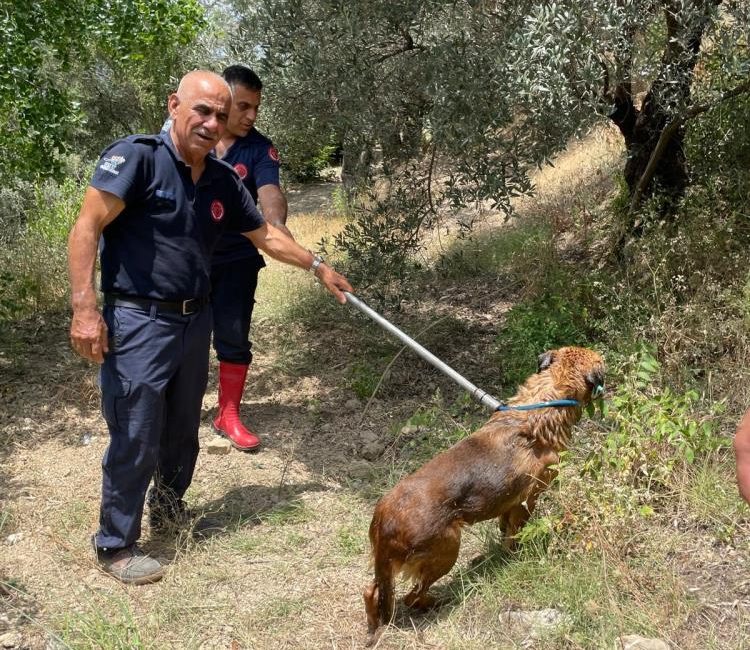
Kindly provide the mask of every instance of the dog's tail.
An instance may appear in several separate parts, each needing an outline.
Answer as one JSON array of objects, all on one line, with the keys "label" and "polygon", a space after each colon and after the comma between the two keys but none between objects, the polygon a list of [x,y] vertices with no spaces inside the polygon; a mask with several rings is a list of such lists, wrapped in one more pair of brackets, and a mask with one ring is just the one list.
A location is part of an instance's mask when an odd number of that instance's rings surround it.
[{"label": "dog's tail", "polygon": [[379,639],[385,626],[390,622],[394,611],[394,586],[393,563],[389,558],[381,562],[376,555],[374,564],[375,572],[374,578],[370,586],[364,590],[364,597],[367,614],[369,637],[367,643],[367,647],[375,645]]},{"label": "dog's tail", "polygon": [[367,616],[369,637],[367,643],[367,647],[375,645],[379,639],[385,626],[390,622],[394,611],[394,579],[399,567],[389,553],[387,535],[385,540],[381,538],[377,509],[370,528],[370,540],[372,545],[374,576],[372,583],[363,592]]}]

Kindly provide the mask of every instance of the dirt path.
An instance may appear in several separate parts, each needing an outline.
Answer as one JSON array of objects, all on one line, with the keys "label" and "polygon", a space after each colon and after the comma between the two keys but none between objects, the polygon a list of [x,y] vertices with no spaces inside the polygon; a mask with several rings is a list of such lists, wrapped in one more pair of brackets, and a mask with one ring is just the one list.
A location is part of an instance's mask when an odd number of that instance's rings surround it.
[{"label": "dirt path", "polygon": [[285,194],[287,198],[289,215],[293,217],[298,214],[325,212],[330,210],[333,205],[333,197],[335,190],[341,186],[336,182],[318,182],[301,185],[297,184],[290,184],[284,188]]}]

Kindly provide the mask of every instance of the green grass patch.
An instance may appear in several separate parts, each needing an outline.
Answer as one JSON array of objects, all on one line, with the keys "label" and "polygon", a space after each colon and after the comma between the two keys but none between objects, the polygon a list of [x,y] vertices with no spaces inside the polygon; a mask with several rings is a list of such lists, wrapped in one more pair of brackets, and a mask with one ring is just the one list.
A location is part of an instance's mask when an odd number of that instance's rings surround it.
[{"label": "green grass patch", "polygon": [[534,278],[538,272],[538,263],[540,259],[555,254],[551,249],[552,232],[548,224],[541,220],[525,220],[507,226],[500,231],[489,236],[476,234],[469,238],[457,240],[437,262],[436,270],[442,278],[455,281],[478,277],[501,276],[513,286],[517,286]]},{"label": "green grass patch", "polygon": [[100,600],[95,601],[91,599],[82,610],[66,613],[58,625],[58,635],[65,646],[77,650],[99,650],[103,648],[110,650],[130,650],[153,647],[144,637],[140,631],[130,606],[125,600],[113,598],[104,603],[109,607],[105,610],[100,604]]},{"label": "green grass patch", "polygon": [[69,532],[84,530],[90,526],[92,514],[90,504],[85,501],[76,500],[68,503],[58,514],[60,527]]},{"label": "green grass patch", "polygon": [[309,536],[293,531],[287,532],[282,541],[284,547],[292,551],[298,550],[307,545],[310,540]]},{"label": "green grass patch", "polygon": [[10,534],[14,531],[16,527],[15,518],[10,510],[2,509],[4,510],[0,510],[0,536],[4,537]]},{"label": "green grass patch", "polygon": [[359,556],[365,553],[367,534],[364,530],[357,528],[356,529],[350,526],[343,526],[336,531],[335,542],[335,547],[339,554],[348,559]]},{"label": "green grass patch", "polygon": [[294,618],[304,612],[308,605],[307,599],[299,598],[277,597],[279,598],[269,600],[251,620],[251,627],[257,626],[261,628],[265,628],[274,627],[281,624],[287,619]]},{"label": "green grass patch", "polygon": [[228,547],[234,551],[247,556],[253,556],[257,554],[259,550],[263,549],[265,545],[263,541],[258,536],[251,533],[250,535],[237,533],[232,535],[228,539]]},{"label": "green grass patch", "polygon": [[438,389],[427,404],[419,408],[406,420],[394,425],[388,434],[394,439],[390,446],[392,457],[391,465],[384,468],[372,482],[378,486],[370,498],[377,497],[394,484],[403,476],[414,471],[428,461],[469,435],[487,419],[486,410],[474,403],[468,394],[463,394],[453,403],[446,405]]},{"label": "green grass patch", "polygon": [[290,501],[279,504],[270,510],[259,515],[261,521],[272,526],[282,526],[290,524],[297,524],[309,521],[315,516],[302,499],[295,499]]},{"label": "green grass patch", "polygon": [[717,455],[707,456],[685,470],[678,492],[681,496],[682,506],[696,522],[710,530],[718,542],[729,544],[748,517],[748,505],[738,497],[737,485],[733,482],[727,482],[726,477],[734,475],[734,458],[731,454]]},{"label": "green grass patch", "polygon": [[547,641],[565,642],[565,647],[599,648],[613,646],[615,639],[624,632],[658,636],[666,628],[677,627],[687,616],[690,606],[673,576],[658,567],[658,562],[639,559],[630,563],[623,563],[604,553],[570,551],[562,555],[549,555],[545,549],[533,544],[526,544],[515,554],[493,551],[456,575],[449,586],[454,599],[476,605],[484,612],[479,615],[496,617],[497,613],[511,609],[528,611],[552,608],[564,614],[566,622],[557,630],[549,634]]},{"label": "green grass patch", "polygon": [[361,361],[353,364],[348,371],[349,378],[348,382],[348,386],[360,399],[367,400],[373,395],[380,382],[383,375],[383,369],[376,368],[373,364],[367,361]]}]

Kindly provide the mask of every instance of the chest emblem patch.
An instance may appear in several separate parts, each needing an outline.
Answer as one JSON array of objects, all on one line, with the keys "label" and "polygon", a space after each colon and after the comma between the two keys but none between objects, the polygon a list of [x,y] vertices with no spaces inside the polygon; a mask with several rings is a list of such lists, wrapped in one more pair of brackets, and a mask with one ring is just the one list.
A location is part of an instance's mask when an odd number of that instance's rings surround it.
[{"label": "chest emblem patch", "polygon": [[247,167],[243,164],[242,163],[238,163],[234,165],[234,168],[237,173],[242,180],[243,180],[247,177],[248,171]]},{"label": "chest emblem patch", "polygon": [[272,147],[269,147],[268,154],[271,159],[276,162],[279,162],[280,158],[280,156],[278,151],[274,146],[270,146]]},{"label": "chest emblem patch", "polygon": [[210,206],[210,211],[212,219],[217,222],[221,221],[224,216],[225,210],[222,202],[218,200],[213,200]]}]

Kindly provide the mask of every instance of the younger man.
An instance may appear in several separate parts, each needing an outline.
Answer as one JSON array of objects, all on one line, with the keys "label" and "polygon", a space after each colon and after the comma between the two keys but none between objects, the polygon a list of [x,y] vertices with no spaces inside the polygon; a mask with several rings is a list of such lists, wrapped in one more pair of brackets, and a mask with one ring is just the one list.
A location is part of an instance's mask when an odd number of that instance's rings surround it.
[{"label": "younger man", "polygon": [[[234,447],[244,452],[259,448],[260,438],[240,421],[239,411],[247,374],[252,357],[249,333],[259,272],[266,264],[254,244],[239,233],[225,232],[213,252],[211,273],[213,322],[213,345],[219,361],[219,410],[213,426],[218,433],[228,438]],[[280,188],[279,177],[279,154],[271,141],[254,128],[261,102],[262,82],[252,70],[242,65],[233,65],[226,68],[222,75],[232,89],[233,97],[225,132],[215,150],[218,157],[233,166],[255,201],[259,204],[266,222],[291,235],[286,227],[287,202]]]}]

